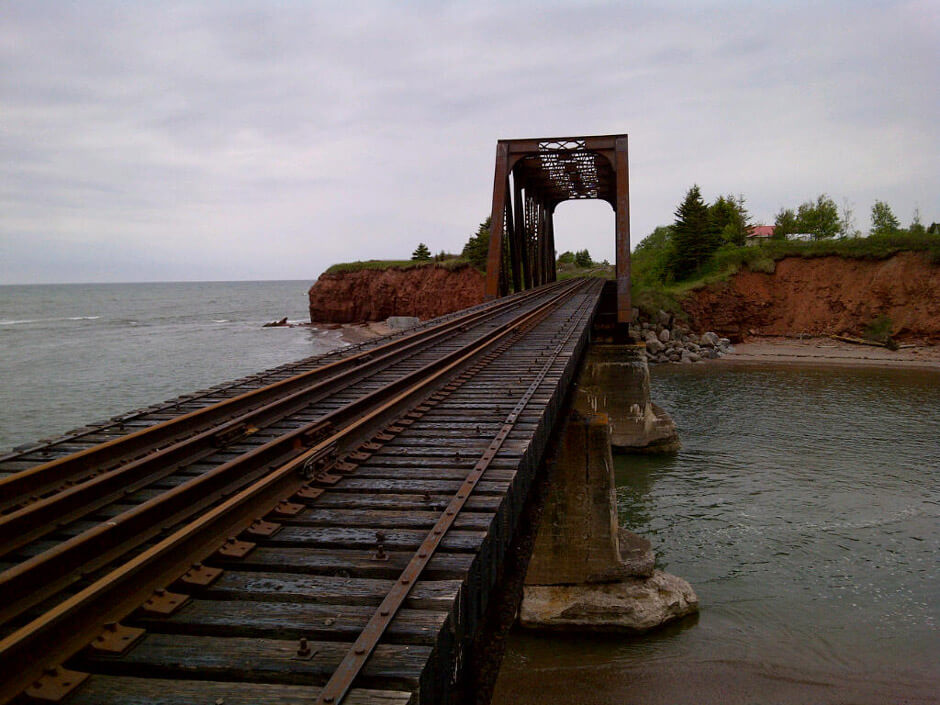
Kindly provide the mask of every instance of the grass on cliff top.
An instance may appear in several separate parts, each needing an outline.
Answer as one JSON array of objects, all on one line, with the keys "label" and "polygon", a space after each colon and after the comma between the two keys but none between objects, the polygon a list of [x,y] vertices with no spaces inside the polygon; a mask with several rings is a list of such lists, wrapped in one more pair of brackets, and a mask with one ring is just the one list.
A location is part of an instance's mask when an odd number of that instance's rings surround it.
[{"label": "grass on cliff top", "polygon": [[940,264],[940,237],[933,235],[913,235],[906,232],[888,236],[810,241],[770,240],[756,246],[726,246],[718,250],[695,277],[677,282],[662,282],[655,277],[660,253],[650,247],[642,252],[635,252],[632,258],[632,300],[644,313],[653,314],[661,309],[685,318],[680,301],[692,291],[727,280],[743,268],[757,272],[774,273],[778,260],[788,257],[810,258],[836,256],[851,259],[882,260],[902,252],[923,252],[931,264]]},{"label": "grass on cliff top", "polygon": [[330,274],[368,270],[387,270],[391,269],[406,270],[435,266],[444,268],[450,271],[456,271],[471,265],[469,261],[461,257],[453,257],[439,261],[432,260],[426,261],[400,260],[369,260],[334,264],[323,273]]}]

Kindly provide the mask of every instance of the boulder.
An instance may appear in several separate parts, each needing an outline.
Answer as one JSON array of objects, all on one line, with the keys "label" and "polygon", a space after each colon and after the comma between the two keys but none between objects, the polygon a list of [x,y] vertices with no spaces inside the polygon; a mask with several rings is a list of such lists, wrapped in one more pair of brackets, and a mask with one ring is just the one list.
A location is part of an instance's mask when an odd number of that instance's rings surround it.
[{"label": "boulder", "polygon": [[670,332],[668,328],[663,328],[658,335],[659,340],[664,343],[670,341]]},{"label": "boulder", "polygon": [[661,326],[668,326],[671,319],[672,318],[670,314],[660,309],[654,318],[654,322],[659,324]]},{"label": "boulder", "polygon": [[416,326],[420,323],[420,319],[418,317],[408,316],[391,316],[384,321],[388,327],[393,330],[403,330],[412,328]]},{"label": "boulder", "polygon": [[701,345],[707,345],[713,347],[717,346],[719,341],[719,337],[716,333],[712,332],[705,332],[701,337]]},{"label": "boulder", "polygon": [[664,345],[657,339],[652,337],[646,340],[646,348],[648,352],[655,355],[655,354],[660,352],[664,349]]},{"label": "boulder", "polygon": [[561,586],[526,586],[519,620],[523,627],[554,630],[587,631],[616,631],[634,633],[645,632],[698,611],[698,598],[687,581],[656,569],[650,578],[629,578],[622,581],[598,584]]}]

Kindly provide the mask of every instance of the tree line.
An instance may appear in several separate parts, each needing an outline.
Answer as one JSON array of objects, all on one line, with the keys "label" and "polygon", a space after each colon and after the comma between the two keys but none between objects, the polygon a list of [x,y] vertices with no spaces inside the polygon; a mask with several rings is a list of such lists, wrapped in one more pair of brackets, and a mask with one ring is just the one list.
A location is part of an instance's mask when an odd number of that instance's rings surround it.
[{"label": "tree line", "polygon": [[[675,211],[675,220],[671,225],[658,227],[638,245],[634,253],[644,277],[658,282],[681,281],[701,275],[719,252],[733,250],[746,244],[748,234],[753,225],[742,195],[721,195],[711,204],[705,203],[698,185],[693,185]],[[834,238],[862,237],[862,233],[854,228],[853,212],[846,202],[841,211],[831,198],[823,193],[814,200],[804,202],[796,208],[782,208],[775,217],[773,239],[784,240],[796,235],[804,235],[805,239],[820,240]],[[888,203],[877,201],[872,207],[870,237],[883,237],[902,234],[921,235],[934,234],[940,236],[940,226],[934,222],[928,229],[923,226],[916,210],[910,228],[903,230]]]}]

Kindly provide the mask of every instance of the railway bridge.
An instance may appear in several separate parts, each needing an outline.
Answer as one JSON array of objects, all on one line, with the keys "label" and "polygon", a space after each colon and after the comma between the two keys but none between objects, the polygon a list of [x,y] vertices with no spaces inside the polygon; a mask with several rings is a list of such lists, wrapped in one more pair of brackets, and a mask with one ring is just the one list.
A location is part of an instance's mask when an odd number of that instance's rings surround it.
[{"label": "railway bridge", "polygon": [[[468,701],[468,668],[520,524],[520,519],[591,336],[616,336],[629,314],[628,249],[618,240],[617,283],[591,280],[554,281],[551,217],[564,181],[573,197],[600,195],[616,203],[618,239],[625,230],[625,137],[499,142],[487,302],[390,336],[282,366],[74,430],[59,438],[19,448],[0,459],[0,702],[60,702],[72,705],[319,703],[443,703]],[[518,198],[510,208],[508,173]]]}]

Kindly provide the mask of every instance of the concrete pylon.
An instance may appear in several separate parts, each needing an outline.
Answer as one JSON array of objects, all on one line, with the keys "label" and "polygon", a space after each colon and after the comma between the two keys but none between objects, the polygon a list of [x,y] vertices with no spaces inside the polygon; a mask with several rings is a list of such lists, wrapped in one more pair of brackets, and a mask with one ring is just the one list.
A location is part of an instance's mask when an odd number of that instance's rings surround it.
[{"label": "concrete pylon", "polygon": [[645,358],[632,346],[601,345],[589,349],[571,409],[560,430],[557,454],[547,463],[548,491],[525,581],[520,621],[524,627],[555,630],[611,630],[641,632],[697,611],[698,599],[687,581],[655,569],[655,557],[648,541],[618,526],[611,439],[616,435],[623,447],[649,452],[650,446],[674,451],[679,446],[674,424],[664,412],[657,414],[649,399],[649,379]]},{"label": "concrete pylon", "polygon": [[665,453],[678,451],[680,444],[678,434],[674,423],[667,413],[651,401],[649,372],[643,344],[633,345],[593,344],[587,351],[578,380],[574,407],[582,412],[605,413],[609,418],[612,448],[615,452],[638,453]]}]

